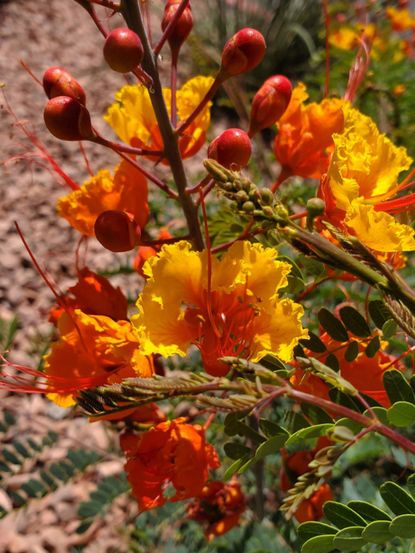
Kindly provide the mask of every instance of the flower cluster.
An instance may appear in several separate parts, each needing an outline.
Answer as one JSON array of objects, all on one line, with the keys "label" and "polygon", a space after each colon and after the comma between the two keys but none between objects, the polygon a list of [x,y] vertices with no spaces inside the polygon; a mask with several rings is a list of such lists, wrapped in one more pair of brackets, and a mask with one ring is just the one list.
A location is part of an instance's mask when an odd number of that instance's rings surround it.
[{"label": "flower cluster", "polygon": [[[115,132],[117,143],[100,134],[88,108],[91,101],[81,84],[63,67],[49,67],[41,81],[47,100],[44,115],[46,127],[56,138],[106,148],[121,159],[115,167],[92,168],[85,147],[79,146],[89,174],[81,185],[68,176],[38,138],[21,124],[26,135],[70,191],[57,201],[57,212],[77,233],[72,286],[62,292],[42,268],[17,224],[17,230],[35,266],[57,301],[48,314],[54,334],[38,370],[16,364],[5,357],[0,376],[0,390],[42,393],[60,407],[82,409],[93,420],[103,420],[119,435],[124,465],[139,512],[186,500],[185,517],[201,524],[207,541],[224,534],[245,519],[262,517],[262,510],[276,511],[278,470],[281,491],[286,492],[297,522],[320,520],[325,502],[332,499],[340,486],[330,487],[331,471],[337,458],[371,432],[377,432],[414,454],[415,446],[388,422],[402,423],[391,405],[398,396],[405,416],[412,417],[414,397],[408,359],[414,351],[415,294],[397,271],[412,261],[403,254],[415,250],[415,232],[407,215],[415,207],[415,193],[403,194],[413,183],[412,159],[404,145],[396,145],[368,113],[357,94],[368,73],[370,56],[380,63],[388,46],[373,23],[343,25],[327,36],[326,49],[358,49],[343,98],[335,97],[330,89],[330,58],[325,65],[324,98],[310,102],[311,88],[284,75],[273,75],[245,95],[228,81],[256,68],[266,54],[266,40],[259,31],[246,27],[237,32],[225,43],[215,75],[195,75],[180,86],[178,67],[181,51],[193,28],[193,9],[187,0],[166,0],[157,43],[149,30],[151,6],[144,2],[84,0],[78,6],[85,8],[104,38],[102,56],[112,71],[128,75],[104,114],[108,132]],[[214,96],[223,84],[241,119],[230,128],[216,132]],[[415,19],[404,6],[385,9],[392,28],[413,42]],[[98,272],[86,245],[95,238],[105,250],[124,255],[103,274]],[[111,18],[98,18],[96,8],[116,11],[127,26],[106,29]],[[129,282],[128,293],[102,274],[121,276]],[[170,87],[164,86],[165,72],[158,69],[166,58],[170,67]],[[403,334],[388,342],[390,330],[396,323]],[[245,484],[243,473],[256,464],[252,479]],[[196,167],[199,152],[207,158],[199,171]],[[353,306],[361,301],[366,307],[359,312]]]}]

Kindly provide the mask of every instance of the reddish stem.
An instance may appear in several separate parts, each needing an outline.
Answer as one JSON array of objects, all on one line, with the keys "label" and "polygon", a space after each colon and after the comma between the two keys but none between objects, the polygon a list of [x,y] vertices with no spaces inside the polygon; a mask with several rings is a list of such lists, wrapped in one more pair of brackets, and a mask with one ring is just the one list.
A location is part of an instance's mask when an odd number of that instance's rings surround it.
[{"label": "reddish stem", "polygon": [[201,112],[217,91],[224,81],[226,77],[222,74],[218,74],[214,81],[202,100],[194,110],[188,117],[188,118],[179,125],[176,130],[176,135],[182,135],[187,128]]},{"label": "reddish stem", "polygon": [[133,166],[151,181],[159,188],[165,192],[168,196],[176,200],[179,198],[178,194],[174,191],[165,183],[160,179],[146,170],[134,160],[130,157],[122,152],[118,151],[119,150],[114,149],[115,152]]},{"label": "reddish stem", "polygon": [[182,14],[189,4],[189,0],[182,0],[176,11],[164,31],[158,43],[154,48],[154,55],[157,57],[165,43],[170,36],[178,20]]},{"label": "reddish stem", "polygon": [[91,141],[101,145],[109,148],[117,152],[117,153],[122,152],[128,154],[146,156],[162,156],[164,151],[157,150],[138,148],[131,146],[110,141],[99,135],[94,128],[94,132],[98,135],[93,139]]},{"label": "reddish stem", "polygon": [[171,50],[171,122],[173,127],[175,128],[177,124],[177,111],[176,104],[177,82],[177,65],[178,59],[179,49],[175,48]]},{"label": "reddish stem", "polygon": [[92,177],[94,173],[93,172],[88,158],[84,147],[82,141],[80,141],[79,144],[80,151],[83,158],[84,159],[87,170],[91,177]]}]

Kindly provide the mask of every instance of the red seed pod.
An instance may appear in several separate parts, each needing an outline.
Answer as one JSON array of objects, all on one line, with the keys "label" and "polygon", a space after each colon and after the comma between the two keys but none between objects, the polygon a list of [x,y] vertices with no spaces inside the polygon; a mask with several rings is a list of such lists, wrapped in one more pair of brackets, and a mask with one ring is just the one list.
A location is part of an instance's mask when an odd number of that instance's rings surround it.
[{"label": "red seed pod", "polygon": [[94,225],[94,230],[97,240],[107,249],[113,252],[122,252],[129,251],[135,247],[139,243],[141,235],[141,230],[131,214],[127,212],[114,210],[109,210],[101,213],[97,218]]},{"label": "red seed pod", "polygon": [[[193,20],[190,3],[184,10],[177,21],[168,39],[171,50],[178,52],[190,33],[193,27]],[[161,24],[162,31],[164,31],[174,16],[180,4],[180,0],[168,0],[166,4],[163,18]]]},{"label": "red seed pod", "polygon": [[74,99],[84,105],[86,101],[86,96],[83,88],[76,79],[62,67],[55,66],[47,69],[43,76],[43,87],[48,98],[52,98],[60,96],[66,96]]},{"label": "red seed pod", "polygon": [[244,28],[239,31],[231,38],[227,42],[224,47],[222,54],[221,72],[229,76],[234,76],[249,71],[258,65],[262,60],[264,56],[266,48],[265,40],[262,34],[256,30],[251,28]]},{"label": "red seed pod", "polygon": [[116,28],[107,37],[105,42],[103,51],[104,57],[109,66],[115,71],[122,73],[127,73],[133,70],[136,66],[140,64],[144,55],[144,50],[139,36],[133,31],[128,28]]},{"label": "red seed pod", "polygon": [[90,139],[95,136],[92,127],[90,115],[86,107],[81,103],[71,97],[63,96],[51,98],[46,105],[44,112],[44,120],[47,128],[55,137],[62,140],[75,141],[86,139]]},{"label": "red seed pod", "polygon": [[290,81],[284,75],[276,75],[267,79],[256,93],[253,99],[252,104],[249,129],[248,134],[252,136],[259,131],[276,123],[286,110],[290,102],[292,91],[292,86]]},{"label": "red seed pod", "polygon": [[241,169],[247,165],[251,156],[252,150],[251,140],[246,132],[240,129],[234,128],[226,130],[213,140],[209,146],[208,151],[208,157],[217,161],[222,165],[227,168]]}]

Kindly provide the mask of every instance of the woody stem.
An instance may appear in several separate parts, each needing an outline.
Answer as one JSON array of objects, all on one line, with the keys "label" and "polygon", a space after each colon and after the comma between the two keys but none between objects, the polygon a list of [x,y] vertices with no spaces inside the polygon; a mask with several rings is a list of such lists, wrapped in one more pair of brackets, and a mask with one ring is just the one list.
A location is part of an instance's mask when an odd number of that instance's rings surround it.
[{"label": "woody stem", "polygon": [[153,80],[153,87],[149,94],[163,141],[165,156],[169,163],[176,185],[179,198],[194,245],[197,250],[203,249],[204,244],[196,208],[192,199],[186,192],[187,180],[178,144],[178,139],[173,129],[163,96],[162,88],[154,54],[148,39],[144,24],[140,6],[136,0],[122,0],[122,12],[129,27],[138,34],[142,42],[144,50],[143,68]]}]

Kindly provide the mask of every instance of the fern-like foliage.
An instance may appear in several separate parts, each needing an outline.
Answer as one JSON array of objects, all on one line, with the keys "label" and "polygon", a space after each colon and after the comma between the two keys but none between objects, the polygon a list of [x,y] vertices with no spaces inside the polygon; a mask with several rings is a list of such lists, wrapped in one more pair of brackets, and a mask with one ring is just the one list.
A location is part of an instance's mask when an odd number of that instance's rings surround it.
[{"label": "fern-like foliage", "polygon": [[369,543],[383,546],[381,550],[396,538],[407,539],[415,539],[415,474],[408,477],[407,486],[408,490],[393,482],[389,481],[381,485],[379,491],[387,507],[386,511],[364,501],[350,501],[347,505],[334,501],[325,502],[324,513],[330,524],[312,521],[301,524],[298,530],[300,535],[305,541],[301,549],[301,553],[329,553],[333,551],[363,551]]},{"label": "fern-like foliage", "polygon": [[87,530],[98,516],[102,516],[116,498],[130,490],[130,486],[127,479],[125,471],[116,475],[112,475],[104,478],[99,482],[95,490],[91,492],[88,500],[80,503],[78,510],[78,515],[82,520],[77,529],[77,533],[82,533]]},{"label": "fern-like foliage", "polygon": [[[86,470],[89,466],[98,462],[102,457],[96,452],[83,449],[68,449],[66,459],[54,462],[40,469],[36,475],[31,477],[17,490],[7,483],[9,477],[20,472],[25,462],[29,460],[33,461],[44,449],[52,446],[58,438],[57,433],[49,432],[43,438],[39,439],[14,440],[0,450],[0,479],[3,488],[10,500],[14,509],[23,507],[32,499],[43,497],[54,491],[61,485],[67,482],[76,475]],[[12,421],[11,414],[6,413],[1,427],[4,428],[5,420]],[[7,515],[8,511],[0,506],[0,519]]]}]

